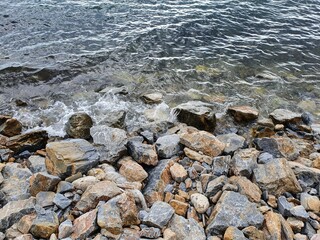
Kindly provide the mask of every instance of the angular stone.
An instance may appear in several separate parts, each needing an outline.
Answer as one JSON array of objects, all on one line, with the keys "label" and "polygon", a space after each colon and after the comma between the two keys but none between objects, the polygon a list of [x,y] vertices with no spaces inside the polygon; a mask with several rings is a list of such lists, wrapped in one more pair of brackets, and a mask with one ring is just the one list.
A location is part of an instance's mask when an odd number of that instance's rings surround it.
[{"label": "angular stone", "polygon": [[145,101],[145,103],[153,104],[154,103],[161,103],[162,101],[163,95],[161,93],[155,92],[157,93],[152,93],[146,94],[140,97]]},{"label": "angular stone", "polygon": [[182,182],[187,178],[188,174],[186,170],[185,170],[183,166],[177,163],[174,163],[170,168],[170,172],[172,177],[175,181],[180,183],[181,182]]},{"label": "angular stone", "polygon": [[250,239],[251,240],[265,240],[265,237],[263,232],[259,230],[255,227],[254,226],[251,226],[244,228],[242,231],[246,237]]},{"label": "angular stone", "polygon": [[174,209],[176,214],[180,215],[181,216],[186,216],[187,211],[189,206],[190,205],[186,203],[181,201],[175,200],[174,199],[169,202],[170,206],[172,206]]},{"label": "angular stone", "polygon": [[33,240],[33,236],[30,234],[24,234],[19,236],[13,239],[17,240]]},{"label": "angular stone", "polygon": [[59,193],[57,193],[54,198],[53,201],[53,203],[59,207],[61,209],[65,209],[73,202],[67,198],[63,195]]},{"label": "angular stone", "polygon": [[65,178],[79,172],[86,173],[90,169],[94,167],[98,164],[99,160],[99,155],[91,144],[85,140],[81,139],[74,139],[74,140],[55,142],[48,143],[46,147],[47,156],[46,159],[46,166],[49,173],[52,174],[57,175],[62,178]]},{"label": "angular stone", "polygon": [[249,200],[255,202],[259,203],[261,199],[261,195],[262,193],[258,186],[257,185],[253,183],[245,177],[239,176],[232,176],[229,180],[230,183],[236,185],[238,188],[239,193],[240,193],[248,197]]},{"label": "angular stone", "polygon": [[126,146],[127,142],[127,135],[126,131],[118,128],[114,128],[106,126],[93,126],[90,131],[93,141],[101,156],[100,163],[114,163],[122,157],[127,154],[127,150]]},{"label": "angular stone", "polygon": [[148,228],[143,228],[140,232],[139,234],[141,238],[142,237],[150,239],[155,239],[160,237],[161,235],[161,230],[158,228],[150,227],[146,227]]},{"label": "angular stone", "polygon": [[7,148],[0,146],[0,162],[8,162],[10,158],[14,155],[14,152]]},{"label": "angular stone", "polygon": [[253,148],[249,148],[247,149],[241,149],[235,152],[233,157],[231,161],[231,169],[234,174],[235,175],[239,175],[244,176],[248,178],[250,178],[251,175],[253,171],[257,166],[257,159],[259,155],[259,151]]},{"label": "angular stone", "polygon": [[96,223],[97,213],[97,209],[95,209],[82,215],[73,222],[73,232],[71,236],[71,239],[76,240],[80,240],[85,239],[98,228],[98,227]]},{"label": "angular stone", "polygon": [[234,106],[228,108],[228,112],[232,115],[237,122],[245,122],[252,121],[258,118],[259,114],[258,110],[249,106]]},{"label": "angular stone", "polygon": [[44,172],[39,172],[41,173],[37,173],[30,178],[30,192],[32,196],[36,196],[39,192],[44,191],[54,191],[57,185],[61,180],[59,177],[52,175],[49,174]]},{"label": "angular stone", "polygon": [[226,175],[228,175],[231,163],[231,156],[229,155],[225,156],[221,156],[213,158],[212,171],[213,174],[217,176]]},{"label": "angular stone", "polygon": [[222,175],[222,176],[216,178],[209,182],[206,188],[206,195],[207,197],[211,197],[213,196],[220,191],[227,182],[228,178],[226,176]]},{"label": "angular stone", "polygon": [[55,212],[48,211],[43,214],[38,213],[36,218],[33,222],[31,227],[30,232],[35,237],[48,239],[53,233],[57,233],[59,225],[59,221],[57,216]]},{"label": "angular stone", "polygon": [[[116,201],[116,203],[120,211],[122,221],[124,226],[136,225],[140,224],[140,221],[138,217],[138,209],[136,205],[135,199],[135,195],[131,192],[127,191],[113,199],[110,201]],[[141,203],[141,199],[139,200]]]},{"label": "angular stone", "polygon": [[206,163],[210,165],[212,165],[213,158],[199,153],[190,149],[186,147],[184,149],[185,156],[186,155],[189,159],[197,161],[201,163]]},{"label": "angular stone", "polygon": [[231,134],[225,134],[216,136],[218,137],[216,138],[225,144],[225,146],[224,153],[229,154],[231,154],[237,150],[243,147],[244,147],[245,139],[245,138],[234,133],[229,133]]},{"label": "angular stone", "polygon": [[196,129],[188,127],[188,128],[183,129],[185,130],[180,134],[180,142],[187,147],[195,151],[199,151],[206,155],[211,157],[215,157],[221,154],[225,148],[225,144],[218,140],[215,136],[208,132],[203,131],[199,131]]},{"label": "angular stone", "polygon": [[127,147],[128,145],[128,151],[134,160],[141,164],[143,164],[142,163],[147,165],[156,166],[158,163],[158,156],[153,145],[144,144],[137,141],[129,141]]},{"label": "angular stone", "polygon": [[115,128],[124,129],[126,124],[125,123],[127,112],[123,110],[117,110],[110,112],[108,111],[103,119],[97,123],[97,126],[103,126],[105,125],[109,127]]},{"label": "angular stone", "polygon": [[223,240],[247,240],[247,239],[244,235],[238,228],[234,227],[228,227],[226,230],[225,234],[224,232]]},{"label": "angular stone", "polygon": [[317,185],[320,181],[320,170],[318,169],[307,167],[297,162],[290,162],[292,161],[288,162],[289,165],[292,169],[297,178],[305,184],[306,186],[311,187],[316,187]]},{"label": "angular stone", "polygon": [[118,188],[116,184],[114,182],[106,181],[102,181],[88,187],[84,193],[82,195],[80,201],[76,204],[75,208],[80,211],[85,212],[89,211],[91,209],[95,208],[99,201],[107,201],[112,198],[118,195],[122,192],[120,188]]},{"label": "angular stone", "polygon": [[147,178],[148,177],[148,173],[144,170],[142,166],[137,163],[138,162],[133,161],[131,157],[127,157],[122,159],[119,161],[120,168],[119,169],[119,173],[125,177],[128,181],[130,181],[135,182],[133,181],[141,182]]},{"label": "angular stone", "polygon": [[175,109],[174,107],[173,111],[177,116],[178,121],[197,128],[197,129],[211,132],[214,131],[216,124],[216,119],[214,111],[213,113],[212,105],[203,102],[197,101],[192,101],[178,105]]},{"label": "angular stone", "polygon": [[75,189],[78,189],[84,192],[88,187],[95,184],[99,182],[99,181],[96,177],[90,176],[86,176],[75,180],[75,181],[72,182],[72,186],[73,185]]},{"label": "angular stone", "polygon": [[263,190],[267,190],[271,194],[278,196],[285,192],[297,193],[302,191],[302,190],[296,178],[294,173],[291,169],[287,162],[283,157],[279,159],[275,159],[266,164],[258,164],[258,167],[254,169],[254,180],[257,185]]},{"label": "angular stone", "polygon": [[53,192],[48,192],[42,191],[38,193],[37,193],[36,197],[36,201],[37,205],[41,206],[42,207],[54,206],[53,205],[53,200],[55,196],[55,193]]},{"label": "angular stone", "polygon": [[179,153],[181,149],[180,143],[180,138],[177,134],[173,134],[171,135],[166,135],[158,138],[156,142],[156,149],[159,157],[165,159],[171,158]]},{"label": "angular stone", "polygon": [[240,228],[244,228],[250,226],[254,226],[259,228],[262,224],[264,220],[263,216],[257,208],[256,204],[250,202],[247,197],[238,193],[230,191],[227,191],[223,193],[218,202],[215,206],[209,219],[208,225],[206,231],[208,235],[219,234],[223,233],[229,226],[234,226]]},{"label": "angular stone", "polygon": [[173,208],[168,204],[164,202],[156,201],[152,206],[148,215],[143,219],[143,223],[149,226],[152,226],[157,227],[161,229],[167,225],[174,213],[175,212]]},{"label": "angular stone", "polygon": [[29,233],[29,231],[35,218],[36,218],[36,214],[28,214],[30,215],[26,215],[21,218],[17,224],[17,228],[21,233],[25,234]]},{"label": "angular stone", "polygon": [[90,134],[90,129],[93,125],[93,122],[91,118],[88,114],[84,113],[75,113],[69,118],[67,123],[66,124],[65,128],[66,132],[70,137],[75,138],[89,139],[91,137]]},{"label": "angular stone", "polygon": [[166,228],[163,233],[163,236],[165,240],[177,240],[176,233],[171,230],[170,228]]},{"label": "angular stone", "polygon": [[295,217],[304,221],[305,221],[309,218],[309,214],[307,213],[305,209],[302,205],[297,205],[299,206],[296,206],[290,209],[290,213]]},{"label": "angular stone", "polygon": [[105,229],[111,233],[115,235],[119,235],[122,231],[122,225],[123,223],[120,215],[120,211],[116,204],[111,202],[107,202],[99,207],[97,217],[97,223],[101,228]]},{"label": "angular stone", "polygon": [[121,240],[140,240],[140,236],[138,231],[135,229],[128,228],[124,228],[123,232],[121,236]]},{"label": "angular stone", "polygon": [[203,229],[193,218],[187,219],[181,216],[174,214],[171,220],[168,225],[168,228],[173,231],[176,235],[177,240],[181,239],[186,240],[196,240],[194,239],[201,240],[205,240],[206,236]]},{"label": "angular stone", "polygon": [[58,185],[57,186],[57,193],[64,193],[72,191],[74,188],[72,184],[72,183],[64,181],[60,181]]},{"label": "angular stone", "polygon": [[73,226],[71,221],[69,220],[65,220],[67,221],[62,222],[59,227],[59,232],[58,237],[59,239],[63,239],[68,237],[72,234],[73,230]]},{"label": "angular stone", "polygon": [[270,211],[265,214],[265,227],[267,232],[270,239],[282,239],[281,236],[281,220],[278,214]]},{"label": "angular stone", "polygon": [[31,152],[35,152],[37,150],[45,148],[48,139],[48,135],[46,131],[41,130],[39,131],[33,131],[12,137],[10,137],[6,143],[6,146],[17,154],[27,150],[27,151]]},{"label": "angular stone", "polygon": [[304,222],[300,220],[296,219],[298,218],[289,217],[287,220],[288,223],[294,232],[301,232],[301,231],[304,226]]},{"label": "angular stone", "polygon": [[199,193],[193,193],[190,198],[193,205],[197,212],[201,214],[206,212],[209,207],[210,206],[209,201],[207,197]]},{"label": "angular stone", "polygon": [[288,202],[286,198],[284,196],[280,196],[278,199],[277,203],[279,212],[282,216],[287,217],[291,216],[290,210],[295,206],[293,204]]},{"label": "angular stone", "polygon": [[320,212],[320,202],[319,197],[310,195],[307,193],[301,193],[300,199],[301,203],[301,204],[306,210],[310,210],[317,213],[318,212]]},{"label": "angular stone", "polygon": [[258,158],[258,162],[259,164],[263,164],[267,163],[271,160],[273,159],[273,155],[269,154],[271,153],[266,152],[262,152],[259,156]]},{"label": "angular stone", "polygon": [[5,121],[5,122],[0,125],[0,134],[10,137],[21,134],[22,129],[22,125],[17,119],[13,118],[10,118]]},{"label": "angular stone", "polygon": [[46,172],[45,159],[44,157],[36,155],[33,155],[29,157],[27,161],[29,164],[29,169],[34,173],[42,172]]},{"label": "angular stone", "polygon": [[277,109],[271,113],[269,115],[272,120],[276,123],[283,123],[281,124],[290,123],[297,123],[301,121],[302,119],[302,115],[298,113],[295,113],[289,110],[285,109]]}]

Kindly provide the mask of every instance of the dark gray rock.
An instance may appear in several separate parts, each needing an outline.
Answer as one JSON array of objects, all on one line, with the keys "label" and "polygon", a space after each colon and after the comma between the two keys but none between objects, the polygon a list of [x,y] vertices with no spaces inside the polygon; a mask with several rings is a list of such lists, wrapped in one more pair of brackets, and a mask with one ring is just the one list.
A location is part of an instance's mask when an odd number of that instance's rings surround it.
[{"label": "dark gray rock", "polygon": [[294,173],[298,179],[298,180],[303,182],[308,187],[317,187],[320,181],[320,171],[319,169],[311,168],[299,163],[295,162],[288,162],[288,163],[293,170]]},{"label": "dark gray rock", "polygon": [[40,191],[36,196],[36,201],[37,205],[38,205],[44,208],[46,207],[53,206],[53,200],[56,194],[54,192],[48,191]]},{"label": "dark gray rock", "polygon": [[206,103],[198,101],[192,101],[178,105],[175,109],[174,107],[173,111],[177,116],[178,121],[197,128],[197,129],[211,132],[214,131],[216,124],[216,119],[214,111],[213,113],[213,108],[211,104]]},{"label": "dark gray rock", "polygon": [[166,135],[157,139],[156,144],[156,149],[159,157],[165,159],[167,159],[173,157],[173,156],[178,154],[181,149],[180,143],[180,138],[177,134],[173,134],[171,135]]},{"label": "dark gray rock", "polygon": [[258,228],[263,224],[264,218],[258,209],[256,204],[250,202],[247,197],[236,192],[228,191],[223,193],[213,210],[216,214],[208,224],[206,231],[208,235],[212,235],[219,234],[223,233],[229,226],[237,227],[241,229],[250,226],[254,226]]},{"label": "dark gray rock", "polygon": [[316,230],[314,229],[310,223],[306,222],[304,227],[301,232],[303,234],[307,235],[309,239],[312,239],[313,240],[312,237],[317,234]]},{"label": "dark gray rock", "polygon": [[231,161],[231,156],[229,155],[225,156],[221,156],[213,158],[212,171],[213,174],[217,176],[226,175],[228,175],[230,167]]},{"label": "dark gray rock", "polygon": [[152,206],[148,215],[143,219],[143,223],[149,226],[157,227],[158,228],[162,228],[166,226],[174,213],[174,209],[168,204],[164,202],[158,201],[152,205]]},{"label": "dark gray rock", "polygon": [[247,149],[241,149],[235,152],[233,157],[231,161],[231,171],[236,175],[244,176],[248,178],[252,175],[253,169],[257,168],[257,159],[259,155],[259,151],[258,151],[254,148],[249,148]]},{"label": "dark gray rock", "polygon": [[71,116],[66,124],[65,128],[66,132],[70,137],[75,138],[89,139],[91,137],[90,134],[90,129],[93,125],[93,122],[91,118],[88,114],[84,113],[76,113]]},{"label": "dark gray rock", "polygon": [[243,147],[244,147],[245,142],[245,138],[234,133],[232,133],[228,134],[218,135],[217,138],[222,142],[226,144],[226,146],[224,150],[224,153],[228,154],[232,154],[235,151]]},{"label": "dark gray rock", "polygon": [[57,193],[54,198],[53,201],[53,203],[59,207],[61,209],[65,209],[70,205],[72,201],[67,198],[63,195],[59,193]]},{"label": "dark gray rock", "polygon": [[156,166],[158,163],[158,156],[154,146],[152,145],[144,144],[138,141],[128,141],[128,142],[127,146],[129,155],[136,161],[141,164],[143,164],[142,163],[147,165]]},{"label": "dark gray rock", "polygon": [[211,197],[213,196],[221,190],[226,183],[227,183],[228,179],[226,176],[222,175],[222,176],[216,178],[209,182],[206,188],[206,195],[207,197]]},{"label": "dark gray rock", "polygon": [[145,130],[145,131],[140,132],[140,135],[146,140],[148,144],[154,144],[155,140],[155,136],[154,133],[150,132],[152,131]]},{"label": "dark gray rock", "polygon": [[0,162],[7,162],[11,156],[12,157],[14,154],[14,152],[7,148],[0,148]]},{"label": "dark gray rock", "polygon": [[288,202],[286,198],[284,196],[280,196],[277,201],[279,213],[283,216],[285,217],[289,217],[291,216],[291,212],[290,211],[294,206],[293,204]]}]

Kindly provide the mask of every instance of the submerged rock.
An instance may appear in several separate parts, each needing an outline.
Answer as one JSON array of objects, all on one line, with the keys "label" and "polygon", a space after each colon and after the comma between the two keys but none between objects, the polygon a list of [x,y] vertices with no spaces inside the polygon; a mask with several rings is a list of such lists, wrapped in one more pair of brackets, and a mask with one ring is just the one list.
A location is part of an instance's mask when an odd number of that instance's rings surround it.
[{"label": "submerged rock", "polygon": [[93,125],[93,122],[91,118],[88,114],[84,113],[76,113],[71,116],[66,124],[65,128],[66,132],[70,137],[75,138],[89,139],[91,137],[90,134],[90,129]]}]

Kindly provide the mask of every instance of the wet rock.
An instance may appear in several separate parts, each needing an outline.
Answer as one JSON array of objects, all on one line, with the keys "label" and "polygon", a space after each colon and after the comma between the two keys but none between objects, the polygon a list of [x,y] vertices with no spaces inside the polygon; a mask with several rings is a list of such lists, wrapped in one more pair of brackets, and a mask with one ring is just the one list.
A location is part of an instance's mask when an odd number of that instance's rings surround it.
[{"label": "wet rock", "polygon": [[36,201],[37,205],[41,206],[42,207],[54,206],[53,205],[53,200],[55,196],[55,193],[53,192],[48,192],[42,191],[38,193],[37,193],[36,197]]},{"label": "wet rock", "polygon": [[30,170],[34,173],[42,172],[46,172],[45,159],[44,157],[36,155],[33,155],[29,157],[27,161],[29,165],[28,165]]},{"label": "wet rock", "polygon": [[79,172],[84,173],[98,164],[99,160],[99,155],[91,144],[85,140],[81,139],[73,139],[75,140],[48,143],[46,147],[47,156],[46,159],[46,168],[50,174],[57,175],[62,178],[65,178]]},{"label": "wet rock", "polygon": [[99,207],[97,217],[97,223],[101,228],[105,229],[111,233],[115,235],[119,235],[122,231],[122,227],[123,223],[120,215],[120,211],[118,207],[117,208],[116,203],[108,202]]},{"label": "wet rock", "polygon": [[97,209],[96,209],[82,215],[78,218],[74,220],[73,225],[73,232],[70,239],[79,240],[85,239],[98,228],[96,221],[97,215]]},{"label": "wet rock", "polygon": [[160,237],[161,235],[161,230],[158,228],[150,227],[146,227],[148,228],[143,228],[140,232],[139,234],[141,238],[142,237],[150,239],[155,239]]},{"label": "wet rock", "polygon": [[296,206],[290,209],[290,213],[295,217],[299,219],[304,220],[304,221],[308,219],[309,215],[306,211],[304,207],[301,205],[297,206]]},{"label": "wet rock", "polygon": [[185,146],[184,151],[185,155],[190,159],[197,161],[201,163],[206,163],[210,165],[212,165],[213,158],[199,153],[190,149],[186,147]]},{"label": "wet rock", "polygon": [[231,134],[225,134],[216,136],[218,137],[216,138],[225,144],[225,146],[224,153],[228,154],[232,154],[232,153],[240,148],[244,147],[245,142],[245,138],[234,133],[229,133]]},{"label": "wet rock", "polygon": [[148,93],[150,94],[146,94],[141,97],[145,103],[152,104],[157,103],[161,103],[163,98],[163,95],[160,93]]},{"label": "wet rock", "polygon": [[247,239],[244,235],[238,228],[234,227],[228,227],[225,232],[223,238],[225,240],[236,240],[234,239],[241,240],[245,240]]},{"label": "wet rock", "polygon": [[216,119],[214,111],[213,113],[212,105],[203,102],[197,101],[192,101],[178,105],[175,109],[174,107],[173,111],[177,116],[178,121],[182,123],[186,123],[187,125],[195,127],[200,130],[203,130],[211,132],[214,131],[216,124]]},{"label": "wet rock", "polygon": [[30,192],[32,196],[36,196],[37,194],[38,193],[42,191],[54,191],[57,185],[61,180],[59,177],[45,173],[46,172],[39,172],[41,173],[37,173],[30,178]]},{"label": "wet rock", "polygon": [[185,180],[187,178],[188,174],[186,170],[185,170],[183,166],[177,163],[174,163],[170,168],[170,172],[172,177],[175,181],[180,183],[181,182]]},{"label": "wet rock", "polygon": [[234,106],[228,108],[228,112],[232,115],[237,122],[245,122],[252,121],[258,118],[259,114],[258,110],[249,106]]},{"label": "wet rock", "polygon": [[33,222],[31,227],[30,232],[33,236],[40,238],[46,238],[48,239],[53,233],[57,233],[59,225],[59,221],[57,216],[55,212],[48,211],[42,214],[38,213],[36,218]]},{"label": "wet rock", "polygon": [[269,114],[270,118],[276,123],[280,123],[284,124],[289,123],[297,123],[301,121],[301,114],[292,112],[292,111],[285,109],[277,109],[271,113]]},{"label": "wet rock", "polygon": [[287,217],[291,216],[290,210],[295,206],[293,204],[288,202],[286,198],[284,196],[280,196],[277,201],[278,208],[279,212],[282,216]]},{"label": "wet rock", "polygon": [[84,113],[76,113],[71,116],[66,124],[65,128],[66,132],[70,137],[75,138],[89,139],[91,137],[90,134],[90,129],[93,125],[93,122],[91,118],[88,114]]},{"label": "wet rock", "polygon": [[178,154],[181,149],[180,144],[179,145],[180,140],[179,136],[177,134],[174,134],[170,135],[166,135],[162,137],[159,137],[156,142],[156,149],[159,157],[165,159],[167,159],[173,157],[173,156]]},{"label": "wet rock", "polygon": [[121,129],[104,126],[93,126],[90,131],[95,145],[101,156],[100,163],[113,163],[115,162],[127,154],[127,150],[126,146],[127,142],[127,132]]},{"label": "wet rock", "polygon": [[0,125],[0,134],[10,137],[12,137],[21,133],[22,129],[22,125],[17,119],[13,118],[10,118],[8,119]]},{"label": "wet rock", "polygon": [[144,170],[142,166],[137,163],[138,162],[133,161],[131,157],[127,157],[122,159],[119,161],[120,168],[119,169],[119,173],[124,176],[127,180],[133,182],[138,181],[136,182],[141,182],[147,178],[148,177],[148,173]]},{"label": "wet rock", "polygon": [[143,223],[149,226],[157,227],[161,229],[167,225],[174,213],[174,209],[168,204],[164,202],[156,201],[152,206],[148,215],[143,219]]},{"label": "wet rock", "polygon": [[72,234],[73,230],[73,226],[71,221],[69,220],[65,220],[67,221],[62,222],[59,227],[59,233],[58,237],[59,239],[63,239],[68,237]]},{"label": "wet rock", "polygon": [[303,191],[302,190],[298,182],[294,173],[291,169],[287,162],[283,157],[279,159],[275,159],[266,164],[258,164],[258,167],[253,170],[254,174],[254,180],[257,185],[263,190],[267,190],[271,194],[278,196],[285,192],[289,192],[296,193]]},{"label": "wet rock", "polygon": [[230,191],[227,191],[223,193],[218,202],[215,206],[211,215],[209,219],[209,223],[206,229],[208,235],[220,234],[224,232],[229,226],[233,226],[243,228],[250,226],[254,226],[259,228],[262,225],[264,218],[263,216],[257,208],[256,204],[250,202],[247,197],[238,193]]},{"label": "wet rock", "polygon": [[268,71],[264,71],[262,72],[261,72],[255,75],[256,79],[257,78],[268,80],[280,80],[281,78],[281,77],[272,72]]},{"label": "wet rock", "polygon": [[144,144],[140,142],[136,141],[129,141],[127,145],[130,156],[136,161],[141,164],[143,164],[142,163],[147,165],[156,166],[158,163],[158,156],[156,152],[155,147],[152,145]]},{"label": "wet rock", "polygon": [[83,194],[80,200],[76,205],[75,208],[80,211],[85,212],[89,211],[91,209],[95,208],[99,201],[107,201],[112,198],[120,194],[121,194],[121,189],[117,187],[117,186],[114,182],[106,181],[102,181],[90,186],[89,186]]},{"label": "wet rock", "polygon": [[90,186],[95,184],[99,182],[99,181],[96,177],[90,176],[87,176],[80,178],[72,182],[72,184],[76,190],[77,189],[82,190],[83,192]]},{"label": "wet rock", "polygon": [[171,118],[170,113],[170,109],[168,105],[164,103],[162,103],[158,105],[151,109],[146,109],[144,112],[144,114],[147,120],[151,122],[159,123],[160,122],[166,122]]},{"label": "wet rock", "polygon": [[186,203],[178,200],[172,199],[174,200],[170,200],[169,204],[174,208],[176,214],[180,215],[181,216],[186,216],[187,211],[189,206],[190,205]]},{"label": "wet rock", "polygon": [[301,193],[300,198],[301,204],[306,210],[310,210],[315,212],[319,212],[320,210],[320,202],[319,197],[310,195],[307,193]]},{"label": "wet rock", "polygon": [[72,191],[74,188],[72,184],[72,183],[64,181],[60,181],[58,185],[57,186],[57,193],[64,193]]},{"label": "wet rock", "polygon": [[253,148],[250,148],[246,149],[241,149],[235,152],[235,153],[231,161],[231,170],[234,174],[235,175],[239,175],[244,176],[248,178],[250,178],[251,175],[253,171],[253,169],[257,167],[257,159],[259,155],[259,151]]},{"label": "wet rock", "polygon": [[248,197],[249,200],[255,202],[260,202],[262,193],[258,186],[257,185],[253,183],[245,177],[239,176],[232,176],[229,180],[230,183],[236,185],[238,188],[238,192]]},{"label": "wet rock", "polygon": [[33,131],[12,137],[10,137],[6,143],[6,147],[12,150],[13,151],[17,154],[27,150],[27,151],[31,152],[35,152],[37,150],[45,148],[46,144],[48,140],[48,135],[46,131],[41,130],[39,131]]},{"label": "wet rock", "polygon": [[21,233],[25,234],[29,233],[29,231],[35,218],[36,218],[36,214],[28,214],[30,215],[26,215],[21,218],[17,224],[17,228]]},{"label": "wet rock", "polygon": [[223,187],[227,182],[228,178],[226,176],[222,175],[222,176],[216,178],[209,182],[206,188],[206,195],[207,197],[211,197],[217,194]]},{"label": "wet rock", "polygon": [[67,198],[63,195],[59,193],[57,193],[54,198],[53,201],[53,203],[59,207],[61,209],[65,209],[70,205],[72,201]]},{"label": "wet rock", "polygon": [[170,171],[170,167],[173,163],[172,160],[160,160],[158,165],[149,172],[149,176],[147,180],[147,183],[144,189],[143,188],[143,193],[148,204],[148,206],[151,206],[154,202],[158,201],[162,201],[164,197],[164,190],[166,186],[170,183],[171,177]]},{"label": "wet rock", "polygon": [[114,128],[124,129],[125,127],[125,119],[127,114],[126,111],[121,110],[119,111],[108,112],[103,120],[102,120],[96,125],[99,126],[105,125]]},{"label": "wet rock", "polygon": [[187,219],[181,216],[174,214],[171,220],[168,225],[168,228],[173,231],[176,235],[176,239],[193,240],[195,239],[200,240],[205,240],[206,236],[203,229],[193,218]]},{"label": "wet rock", "polygon": [[228,175],[231,163],[231,156],[229,155],[225,156],[221,156],[213,158],[212,171],[213,174],[217,176],[226,175]]},{"label": "wet rock", "polygon": [[209,207],[210,206],[209,201],[207,197],[199,193],[195,193],[190,196],[191,202],[195,208],[197,212],[201,214],[206,212]]},{"label": "wet rock", "polygon": [[187,147],[195,151],[199,151],[206,155],[211,157],[215,157],[221,154],[225,148],[225,144],[220,141],[213,135],[207,132],[203,131],[198,131],[197,129],[188,127],[184,129],[182,133],[180,135],[180,142]]}]

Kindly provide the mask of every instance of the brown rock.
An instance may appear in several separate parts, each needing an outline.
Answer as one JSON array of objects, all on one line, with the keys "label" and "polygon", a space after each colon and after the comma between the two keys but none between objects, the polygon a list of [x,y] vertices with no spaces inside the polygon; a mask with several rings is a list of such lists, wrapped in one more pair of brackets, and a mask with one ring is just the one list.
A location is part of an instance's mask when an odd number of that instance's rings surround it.
[{"label": "brown rock", "polygon": [[262,231],[258,230],[257,228],[253,226],[249,226],[249,227],[244,228],[242,231],[246,237],[250,239],[251,240],[265,240],[265,237]]},{"label": "brown rock", "polygon": [[166,228],[163,233],[164,240],[177,240],[177,238],[176,233],[171,230],[170,228]]},{"label": "brown rock", "polygon": [[265,227],[267,232],[270,237],[270,239],[274,239],[281,240],[281,221],[279,215],[273,212],[269,211],[264,215],[265,219]]},{"label": "brown rock", "polygon": [[84,113],[76,113],[71,116],[66,124],[66,132],[70,137],[77,138],[89,139],[90,137],[90,129],[93,125],[93,122],[91,118],[88,114]]},{"label": "brown rock", "polygon": [[91,211],[84,214],[78,218],[73,222],[73,232],[71,236],[72,239],[77,240],[81,240],[85,239],[93,232],[98,228],[96,223],[97,213],[97,209],[95,209]]},{"label": "brown rock", "polygon": [[48,239],[53,233],[57,233],[59,225],[59,221],[57,216],[56,213],[50,211],[43,214],[38,213],[36,218],[33,222],[31,227],[30,232],[35,237]]},{"label": "brown rock", "polygon": [[122,225],[123,223],[120,215],[120,211],[116,204],[109,201],[99,207],[97,217],[97,224],[102,228],[115,235],[119,235],[122,231]]},{"label": "brown rock", "polygon": [[2,134],[9,137],[15,136],[20,134],[22,129],[22,125],[18,120],[14,118],[9,118],[11,119],[8,119],[3,123],[0,125],[0,134]]},{"label": "brown rock", "polygon": [[131,157],[127,157],[119,161],[120,166],[119,173],[125,177],[129,181],[136,182],[134,181],[141,182],[148,177],[148,175],[146,171],[144,170],[142,166],[137,163],[138,162],[133,161]]},{"label": "brown rock", "polygon": [[29,231],[32,225],[34,219],[36,218],[36,214],[28,214],[30,215],[26,215],[21,218],[17,224],[17,228],[21,233],[25,234],[29,233]]},{"label": "brown rock", "polygon": [[33,175],[30,179],[30,192],[32,196],[36,196],[39,192],[44,191],[54,191],[57,185],[61,180],[59,177],[48,174],[44,172],[40,172]]},{"label": "brown rock", "polygon": [[287,220],[288,223],[292,230],[297,233],[297,232],[301,232],[301,231],[304,226],[304,222],[298,219],[293,217],[289,217]]},{"label": "brown rock", "polygon": [[246,240],[245,236],[244,235],[238,228],[230,226],[230,227],[227,228],[224,234],[223,239],[224,240],[236,240],[234,239],[241,240]]},{"label": "brown rock", "polygon": [[301,204],[306,210],[310,210],[316,213],[319,213],[320,211],[320,202],[319,197],[310,195],[306,193],[302,193],[300,198]]},{"label": "brown rock", "polygon": [[257,202],[257,203],[260,202],[262,193],[258,186],[245,177],[239,176],[232,176],[229,180],[230,183],[235,185],[239,187],[238,188],[239,193],[240,193],[247,196],[250,201]]},{"label": "brown rock", "polygon": [[138,209],[136,205],[134,195],[130,192],[126,192],[117,197],[117,199],[120,198],[117,201],[117,206],[119,207],[121,215],[122,223],[123,221],[123,226],[137,225],[141,223],[140,222],[138,218]]},{"label": "brown rock", "polygon": [[179,163],[174,163],[170,168],[170,172],[172,177],[175,181],[180,183],[180,182],[184,181],[187,177],[188,173],[187,172],[182,165],[178,164]]},{"label": "brown rock", "polygon": [[258,110],[249,106],[234,106],[228,108],[228,112],[232,115],[237,122],[245,122],[254,120],[258,118],[259,114]]},{"label": "brown rock", "polygon": [[210,165],[212,165],[213,159],[213,158],[199,153],[190,149],[186,147],[185,149],[184,147],[184,152],[187,157],[193,160],[200,162],[200,163],[204,162]]},{"label": "brown rock", "polygon": [[212,134],[208,132],[202,131],[200,131],[194,128],[188,127],[184,129],[183,130],[180,136],[180,142],[187,147],[195,151],[201,152],[206,155],[211,157],[215,157],[221,154],[225,148],[225,144],[220,141]]},{"label": "brown rock", "polygon": [[80,201],[76,204],[75,208],[80,211],[85,212],[89,211],[91,209],[95,208],[99,201],[107,201],[112,198],[118,195],[122,192],[120,188],[118,188],[116,184],[114,182],[106,181],[102,181],[88,187],[84,193],[82,195]]},{"label": "brown rock", "polygon": [[174,209],[176,214],[180,215],[181,216],[186,216],[187,211],[189,206],[189,204],[187,204],[187,203],[175,200],[171,200],[169,203]]},{"label": "brown rock", "polygon": [[301,114],[292,112],[292,111],[285,109],[277,109],[271,113],[269,114],[270,118],[276,123],[297,123],[301,121]]},{"label": "brown rock", "polygon": [[153,145],[145,144],[138,141],[128,141],[127,148],[128,148],[128,152],[133,159],[139,163],[148,165],[152,166],[156,166],[158,163],[158,157],[155,146]]},{"label": "brown rock", "polygon": [[277,208],[277,198],[273,195],[268,195],[268,201],[267,202],[269,205],[270,206],[273,208]]}]

